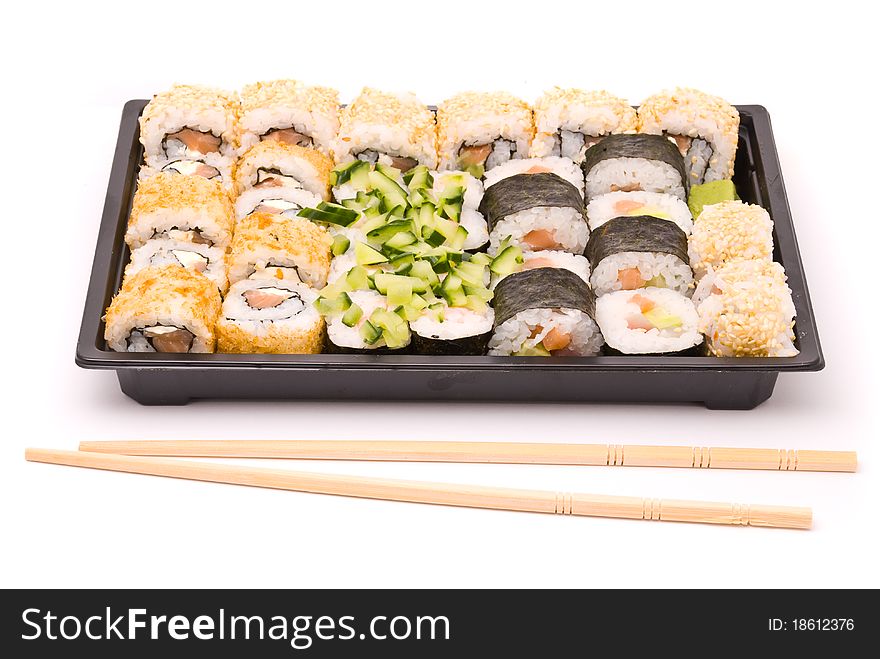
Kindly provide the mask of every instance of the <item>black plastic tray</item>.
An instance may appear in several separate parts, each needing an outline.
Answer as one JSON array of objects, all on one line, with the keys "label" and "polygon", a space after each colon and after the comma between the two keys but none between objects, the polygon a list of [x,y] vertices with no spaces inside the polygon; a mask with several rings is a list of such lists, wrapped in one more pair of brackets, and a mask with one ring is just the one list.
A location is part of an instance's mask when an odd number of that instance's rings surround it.
[{"label": "black plastic tray", "polygon": [[761,105],[739,105],[741,125],[734,180],[743,200],[765,206],[775,222],[775,259],[785,266],[797,311],[796,344],[801,354],[791,358],[630,357],[552,358],[382,356],[344,355],[262,355],[119,353],[108,350],[104,341],[102,315],[119,286],[129,253],[123,239],[142,154],[137,120],[147,100],[131,100],[124,107],[76,353],[76,363],[83,368],[115,369],[123,392],[142,404],[183,404],[197,398],[292,399],[564,401],[671,402],[700,402],[713,409],[752,409],[770,397],[780,372],[822,370],[824,363],[776,151],[768,113]]}]

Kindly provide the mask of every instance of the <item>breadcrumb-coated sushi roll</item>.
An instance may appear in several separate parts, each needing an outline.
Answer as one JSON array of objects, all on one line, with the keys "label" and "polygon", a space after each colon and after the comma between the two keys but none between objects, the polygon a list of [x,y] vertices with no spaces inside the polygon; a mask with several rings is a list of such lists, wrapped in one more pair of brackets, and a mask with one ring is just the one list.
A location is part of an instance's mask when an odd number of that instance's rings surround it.
[{"label": "breadcrumb-coated sushi roll", "polygon": [[195,176],[180,176],[164,172],[154,176],[140,180],[133,201],[125,238],[127,244],[133,249],[141,246],[151,239],[160,238],[207,244],[223,248],[229,244],[232,236],[234,216],[231,200],[218,182]]},{"label": "breadcrumb-coated sushi roll", "polygon": [[539,97],[534,106],[535,136],[532,141],[530,153],[532,157],[560,156],[570,158],[579,163],[583,161],[585,151],[608,134],[636,132],[638,125],[637,113],[626,101],[605,91],[585,91],[580,89],[555,87]]},{"label": "breadcrumb-coated sushi roll", "polygon": [[105,337],[111,350],[122,352],[209,353],[215,348],[214,326],[221,309],[221,297],[215,283],[202,274],[178,265],[167,265],[144,269],[125,279],[120,290],[113,299],[105,315]]},{"label": "breadcrumb-coated sushi roll", "polygon": [[140,140],[144,147],[146,165],[154,169],[213,178],[227,175],[236,155],[238,99],[235,93],[209,87],[192,85],[176,85],[169,90],[158,94],[146,106],[140,118]]},{"label": "breadcrumb-coated sushi roll", "polygon": [[729,201],[706,206],[695,222],[688,244],[688,251],[691,265],[697,278],[702,277],[710,267],[717,268],[732,260],[745,259],[759,259],[771,261],[773,252],[772,221],[766,210],[759,206],[737,201]]},{"label": "breadcrumb-coated sushi roll", "polygon": [[244,87],[240,95],[241,108],[239,120],[240,134],[240,153],[261,141],[275,141],[298,146],[318,149],[329,157],[339,129],[339,100],[337,90],[328,87],[310,86],[296,80],[287,79],[253,83]]},{"label": "breadcrumb-coated sushi roll", "polygon": [[700,319],[700,331],[706,335],[708,348],[711,354],[721,357],[785,357],[798,355],[798,351],[794,345],[794,318],[796,313],[783,267],[777,263],[765,260],[736,260],[728,263],[711,272],[702,280],[694,297]]},{"label": "breadcrumb-coated sushi roll", "polygon": [[299,281],[316,288],[322,288],[326,283],[330,266],[332,238],[325,229],[307,220],[300,218],[290,218],[277,214],[256,212],[238,221],[228,257],[230,284],[254,275]]},{"label": "breadcrumb-coated sushi roll", "polygon": [[341,110],[339,135],[334,153],[337,163],[345,163],[357,159],[392,166],[404,172],[420,164],[434,170],[437,165],[436,140],[436,127],[434,115],[414,94],[384,92],[373,88],[365,87],[351,105]]},{"label": "breadcrumb-coated sushi roll", "polygon": [[640,132],[667,135],[675,141],[684,159],[691,184],[700,184],[704,182],[732,178],[734,171],[734,162],[738,143],[739,115],[737,109],[723,99],[694,89],[678,88],[671,91],[663,91],[647,98],[640,106],[638,111]]},{"label": "breadcrumb-coated sushi roll", "polygon": [[324,321],[313,305],[318,296],[317,292],[302,284],[270,277],[242,280],[233,285],[224,299],[221,315],[216,325],[217,339],[217,351],[225,353],[303,354],[318,354],[323,347],[324,333]]},{"label": "breadcrumb-coated sushi roll", "polygon": [[479,173],[515,158],[526,158],[529,154],[529,146],[535,131],[531,108],[523,101],[508,93],[464,92],[444,101],[437,110],[439,169],[459,169]]},{"label": "breadcrumb-coated sushi roll", "polygon": [[332,162],[329,157],[318,151],[273,140],[259,142],[252,147],[241,157],[236,168],[234,177],[236,194],[240,195],[251,188],[264,189],[270,191],[281,188],[303,189],[325,200],[330,199],[330,173],[332,169]]}]

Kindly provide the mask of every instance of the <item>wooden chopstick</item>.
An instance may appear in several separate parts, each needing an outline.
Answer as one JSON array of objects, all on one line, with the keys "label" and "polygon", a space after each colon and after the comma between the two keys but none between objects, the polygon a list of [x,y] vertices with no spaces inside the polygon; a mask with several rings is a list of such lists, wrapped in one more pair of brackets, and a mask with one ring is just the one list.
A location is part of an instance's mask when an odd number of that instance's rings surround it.
[{"label": "wooden chopstick", "polygon": [[857,454],[851,451],[835,451],[671,446],[513,443],[438,441],[250,440],[171,440],[167,441],[86,441],[79,444],[82,451],[148,456],[189,457],[265,458],[434,462],[507,463],[570,465],[667,467],[763,470],[853,472],[857,469]]},{"label": "wooden chopstick", "polygon": [[397,501],[503,510],[651,520],[806,529],[811,527],[812,515],[810,508],[653,499],[503,488],[373,478],[237,466],[173,459],[45,449],[27,449],[25,456],[28,461],[202,481],[325,494]]}]

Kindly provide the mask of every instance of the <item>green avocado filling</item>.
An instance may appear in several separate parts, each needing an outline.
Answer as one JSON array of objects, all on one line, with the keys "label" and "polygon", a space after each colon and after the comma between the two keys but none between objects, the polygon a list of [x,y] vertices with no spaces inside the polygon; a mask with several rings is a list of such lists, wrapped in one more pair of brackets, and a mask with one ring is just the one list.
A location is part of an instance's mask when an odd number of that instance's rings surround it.
[{"label": "green avocado filling", "polygon": [[739,199],[735,186],[731,180],[718,180],[691,187],[688,199],[688,206],[694,218],[698,217],[705,206]]}]

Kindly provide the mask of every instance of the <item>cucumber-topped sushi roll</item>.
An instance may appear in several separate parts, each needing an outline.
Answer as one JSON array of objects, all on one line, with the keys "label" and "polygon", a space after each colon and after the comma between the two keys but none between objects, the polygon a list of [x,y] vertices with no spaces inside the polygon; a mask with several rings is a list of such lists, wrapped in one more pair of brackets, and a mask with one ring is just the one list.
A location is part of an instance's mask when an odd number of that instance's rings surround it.
[{"label": "cucumber-topped sushi roll", "polygon": [[596,304],[596,320],[601,330],[608,348],[607,352],[636,355],[647,354],[657,354],[696,353],[703,340],[698,328],[697,312],[691,300],[673,290],[657,288],[647,288],[636,291],[616,291],[599,297]]},{"label": "cucumber-topped sushi roll", "polygon": [[690,234],[693,227],[693,219],[688,205],[677,196],[654,192],[622,192],[618,191],[594,197],[587,206],[586,211],[590,230],[594,231],[610,220],[619,217],[648,216],[672,221],[679,226],[685,234]]},{"label": "cucumber-topped sushi roll", "polygon": [[509,240],[527,250],[561,250],[582,254],[589,236],[589,230],[584,214],[583,199],[575,186],[553,173],[536,173],[532,174],[519,174],[503,179],[486,189],[480,208],[490,227],[490,252],[495,253],[504,240]]},{"label": "cucumber-topped sushi roll", "polygon": [[717,268],[733,260],[749,259],[772,260],[773,248],[773,223],[767,211],[759,206],[736,201],[728,201],[717,204],[705,206],[695,222],[688,246],[691,265],[697,277],[701,277],[711,268]]},{"label": "cucumber-topped sushi roll", "polygon": [[333,241],[325,229],[307,220],[300,218],[290,218],[268,213],[253,213],[238,222],[228,256],[230,284],[254,276],[299,281],[313,287],[319,288],[325,285],[330,265],[330,249]]},{"label": "cucumber-topped sushi roll", "polygon": [[394,312],[393,307],[385,296],[377,292],[369,290],[357,290],[346,293],[342,292],[332,298],[320,297],[316,303],[316,307],[324,316],[327,322],[328,348],[330,352],[352,353],[373,352],[386,352],[405,348],[410,344],[411,336],[408,322]]},{"label": "cucumber-topped sushi roll", "polygon": [[583,197],[584,184],[583,173],[579,165],[569,158],[555,157],[544,157],[542,158],[528,158],[513,160],[488,170],[485,174],[484,184],[486,189],[504,179],[519,174],[553,173],[571,183]]},{"label": "cucumber-topped sushi roll", "polygon": [[501,247],[489,266],[493,289],[503,278],[516,273],[541,268],[554,268],[570,270],[589,285],[590,273],[590,264],[584,256],[556,250],[544,250],[524,252],[514,244]]},{"label": "cucumber-topped sushi roll", "polygon": [[579,276],[566,269],[539,268],[506,276],[495,288],[495,328],[489,343],[489,355],[542,356],[591,356],[597,354],[603,343],[602,337],[594,320],[595,298],[588,286]]},{"label": "cucumber-topped sushi roll", "polygon": [[130,261],[125,269],[125,277],[129,277],[146,268],[152,268],[172,264],[181,266],[202,274],[214,281],[221,293],[225,292],[228,285],[227,268],[224,249],[200,243],[156,238],[133,250]]},{"label": "cucumber-topped sushi roll", "polygon": [[342,109],[340,129],[334,152],[337,163],[346,163],[355,159],[386,165],[405,172],[420,164],[434,170],[437,165],[436,142],[436,127],[434,115],[413,93],[391,93],[365,87],[351,105]]},{"label": "cucumber-topped sushi roll", "polygon": [[629,192],[638,191],[659,192],[674,195],[686,201],[689,182],[682,157],[675,145],[660,135],[611,135],[587,150],[582,165],[585,177],[585,197],[589,200],[598,195],[619,191]]},{"label": "cucumber-topped sushi roll", "polygon": [[487,244],[489,240],[488,224],[479,209],[484,193],[483,183],[466,171],[432,171],[433,185],[432,190],[433,198],[446,215],[457,221],[468,233],[463,245],[464,250],[478,250]]},{"label": "cucumber-topped sushi roll", "polygon": [[[272,199],[274,194],[283,188],[302,189],[325,200],[330,199],[330,174],[332,167],[332,162],[329,157],[318,151],[276,141],[263,141],[250,148],[241,158],[235,172],[235,189],[240,198],[246,198],[249,205],[266,193],[265,199]],[[253,193],[254,188],[261,192]]]},{"label": "cucumber-topped sushi roll", "polygon": [[437,112],[439,168],[469,171],[479,178],[484,171],[513,159],[528,157],[529,145],[534,133],[532,111],[525,102],[507,93],[464,92],[447,100],[440,105]]},{"label": "cucumber-topped sushi roll", "polygon": [[682,294],[689,294],[693,286],[693,274],[688,264],[687,245],[687,235],[673,222],[652,217],[616,217],[597,228],[591,235],[586,251],[586,256],[592,267],[591,283],[596,294],[600,296],[614,291],[639,289],[645,287],[671,288]]},{"label": "cucumber-topped sushi roll", "polygon": [[214,326],[221,308],[221,297],[215,283],[201,274],[178,265],[167,265],[159,267],[146,268],[125,279],[120,290],[113,299],[105,315],[105,338],[111,350],[122,352],[212,353],[215,346]]},{"label": "cucumber-topped sushi roll", "polygon": [[695,184],[733,177],[735,156],[738,142],[739,116],[737,109],[719,97],[709,95],[694,89],[678,88],[672,91],[663,91],[646,99],[641,105],[638,112],[641,132],[667,136],[674,141],[684,159],[690,183]]},{"label": "cucumber-topped sushi roll", "polygon": [[694,297],[700,320],[700,330],[706,335],[708,348],[711,354],[721,357],[788,357],[797,355],[798,351],[794,344],[794,318],[796,313],[784,269],[780,264],[765,260],[740,260],[730,262],[710,272],[702,279]]},{"label": "cucumber-topped sushi roll", "polygon": [[324,322],[314,305],[319,294],[303,284],[271,277],[260,277],[239,281],[230,288],[224,300],[221,314],[216,326],[218,352],[229,353],[307,354],[318,354],[323,346]]},{"label": "cucumber-topped sushi roll", "polygon": [[635,132],[638,124],[636,112],[625,100],[603,91],[590,92],[577,89],[565,89],[556,87],[541,96],[534,105],[534,117],[536,133],[531,145],[531,157],[560,156],[569,158],[578,163],[583,161],[586,150],[610,134]]},{"label": "cucumber-topped sushi roll", "polygon": [[301,82],[289,79],[254,83],[243,88],[240,95],[241,109],[239,118],[241,151],[245,150],[261,141],[278,141],[287,144],[316,149],[329,156],[339,128],[339,105],[338,92],[331,88],[307,85]]},{"label": "cucumber-topped sushi roll", "polygon": [[410,323],[412,334],[412,350],[415,354],[428,355],[482,355],[486,353],[488,343],[491,336],[494,323],[494,310],[485,304],[480,308],[454,307],[445,302],[434,303],[422,311],[421,315]]},{"label": "cucumber-topped sushi roll", "polygon": [[219,183],[199,177],[185,177],[164,173],[140,180],[135,194],[124,240],[134,250],[149,240],[163,238],[225,248],[231,240],[234,221],[234,214],[231,201]]},{"label": "cucumber-topped sushi roll", "polygon": [[214,88],[189,85],[176,85],[168,91],[156,95],[146,106],[140,118],[140,141],[143,146],[146,165],[152,169],[187,175],[196,175],[211,179],[218,178],[227,186],[231,183],[230,171],[234,162],[237,140],[236,114],[238,101],[235,94]]}]

